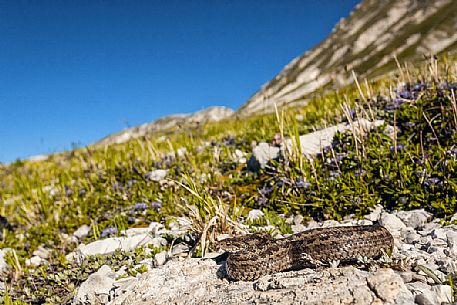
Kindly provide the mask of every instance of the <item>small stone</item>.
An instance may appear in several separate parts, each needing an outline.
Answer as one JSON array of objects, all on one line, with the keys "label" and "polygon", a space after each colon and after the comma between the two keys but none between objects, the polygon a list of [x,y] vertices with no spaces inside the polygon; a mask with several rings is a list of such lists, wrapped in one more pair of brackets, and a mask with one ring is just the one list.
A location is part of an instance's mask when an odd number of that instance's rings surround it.
[{"label": "small stone", "polygon": [[446,235],[448,231],[447,229],[439,228],[435,228],[431,233],[432,238],[438,238],[443,240],[447,240],[447,236]]},{"label": "small stone", "polygon": [[168,255],[167,252],[168,251],[161,251],[161,252],[156,254],[154,257],[156,266],[160,266],[164,265],[167,260]]},{"label": "small stone", "polygon": [[436,285],[431,287],[431,291],[436,295],[439,303],[437,304],[446,303],[451,303],[452,299],[452,289],[450,285]]},{"label": "small stone", "polygon": [[174,245],[172,249],[171,254],[173,256],[183,256],[183,253],[186,257],[189,251],[189,247],[187,244],[181,243],[180,244]]},{"label": "small stone", "polygon": [[39,246],[32,254],[35,256],[37,256],[43,259],[47,259],[49,257],[50,253],[51,252],[42,246]]},{"label": "small stone", "polygon": [[378,221],[379,221],[380,218],[383,210],[383,207],[379,204],[374,207],[374,208],[371,212],[371,213],[364,216],[364,219],[366,219],[373,222]]},{"label": "small stone", "polygon": [[256,209],[250,210],[247,216],[247,220],[252,222],[253,221],[257,220],[264,217],[265,215],[263,211]]},{"label": "small stone", "polygon": [[146,234],[138,234],[133,236],[127,237],[118,237],[106,238],[102,240],[98,240],[88,244],[80,244],[77,249],[78,252],[84,256],[102,254],[107,254],[112,253],[117,250],[126,251],[131,251],[141,246],[151,243],[152,239],[151,235],[148,233]]},{"label": "small stone", "polygon": [[75,236],[79,239],[81,239],[89,234],[90,230],[90,226],[84,224],[76,230],[73,234]]},{"label": "small stone", "polygon": [[26,259],[25,263],[29,266],[31,265],[36,266],[40,266],[45,260],[42,258],[38,256],[34,256],[29,259]]},{"label": "small stone", "polygon": [[401,277],[403,281],[403,282],[407,283],[412,282],[413,278],[413,273],[408,271],[403,271],[405,272],[397,272]]},{"label": "small stone", "polygon": [[432,216],[433,215],[427,212],[423,209],[416,209],[418,210],[406,211],[401,211],[397,213],[397,216],[407,225],[405,226],[411,227],[415,229],[421,229],[428,221]]},{"label": "small stone", "polygon": [[416,295],[415,298],[415,303],[419,305],[435,305],[440,304],[440,303],[436,294],[435,294],[430,290],[425,290]]},{"label": "small stone", "polygon": [[442,269],[442,271],[448,274],[457,274],[457,264],[454,260],[450,260],[446,263],[445,263]]},{"label": "small stone", "polygon": [[416,232],[415,230],[408,228],[408,229],[401,232],[401,236],[405,241],[405,242],[409,244],[413,244],[418,242],[421,236],[417,233]]},{"label": "small stone", "polygon": [[147,180],[154,181],[158,182],[164,180],[168,174],[168,170],[160,169],[156,169],[158,170],[149,171],[151,172],[146,173],[145,177]]},{"label": "small stone", "polygon": [[267,143],[263,142],[257,145],[253,150],[253,154],[247,163],[247,167],[249,171],[257,172],[261,169],[265,168],[269,160],[273,160],[278,158],[280,153],[280,148],[273,146]]},{"label": "small stone", "polygon": [[293,221],[295,225],[299,225],[303,223],[303,221],[304,217],[300,214],[299,215],[295,215],[293,219]]},{"label": "small stone", "polygon": [[6,262],[5,259],[5,254],[13,250],[9,248],[3,248],[5,249],[0,249],[0,274],[6,272],[8,270],[9,266]]},{"label": "small stone", "polygon": [[400,235],[400,231],[406,229],[406,225],[396,216],[392,214],[384,213],[381,216],[380,220],[380,224],[387,228],[390,232],[393,235],[398,237]]},{"label": "small stone", "polygon": [[446,239],[448,247],[453,248],[457,248],[457,232],[455,231],[450,231],[446,233]]},{"label": "small stone", "polygon": [[396,304],[401,303],[400,299],[401,300],[412,300],[412,295],[405,285],[401,277],[397,274],[391,269],[382,269],[367,278],[368,284],[371,290],[375,291],[376,295],[384,301],[389,303]]},{"label": "small stone", "polygon": [[297,224],[299,225],[291,225],[291,228],[294,234],[302,232],[307,230],[307,227],[302,224]]},{"label": "small stone", "polygon": [[110,267],[104,264],[98,271],[90,275],[89,276],[86,281],[81,284],[75,297],[72,304],[107,304],[109,300],[109,293],[112,288],[115,281],[116,273],[112,271]]},{"label": "small stone", "polygon": [[168,244],[168,242],[165,238],[161,237],[154,237],[150,243],[155,248],[159,248]]}]

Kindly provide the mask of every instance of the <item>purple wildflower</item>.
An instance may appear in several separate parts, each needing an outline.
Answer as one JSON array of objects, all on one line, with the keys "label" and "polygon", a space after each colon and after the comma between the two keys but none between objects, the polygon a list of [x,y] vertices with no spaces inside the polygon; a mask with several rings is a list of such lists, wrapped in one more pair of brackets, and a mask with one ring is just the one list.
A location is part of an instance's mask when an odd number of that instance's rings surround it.
[{"label": "purple wildflower", "polygon": [[115,182],[112,187],[114,192],[123,191],[124,189],[124,188],[120,182]]},{"label": "purple wildflower", "polygon": [[341,173],[338,171],[330,171],[329,173],[331,177],[339,177]]},{"label": "purple wildflower", "polygon": [[438,178],[436,177],[433,177],[429,178],[424,181],[424,185],[429,186],[431,186],[439,184],[442,181]]},{"label": "purple wildflower", "polygon": [[402,99],[397,98],[393,100],[392,101],[390,104],[386,105],[384,109],[387,111],[394,110],[400,107],[405,101]]},{"label": "purple wildflower", "polygon": [[162,203],[157,201],[155,201],[151,203],[151,205],[152,209],[156,210],[160,210],[158,209],[162,208]]},{"label": "purple wildflower", "polygon": [[118,229],[115,227],[110,227],[103,229],[103,230],[101,234],[101,237],[104,238],[109,236],[118,234]]},{"label": "purple wildflower", "polygon": [[263,195],[261,196],[266,196],[270,194],[272,191],[273,193],[273,187],[265,187],[259,190],[259,194]]},{"label": "purple wildflower", "polygon": [[82,197],[86,194],[86,190],[84,189],[79,189],[78,194],[81,198]]},{"label": "purple wildflower", "polygon": [[264,206],[267,205],[268,201],[268,199],[264,197],[260,197],[262,198],[259,198],[258,203],[260,206]]},{"label": "purple wildflower", "polygon": [[295,187],[300,188],[302,188],[306,189],[310,187],[311,185],[310,183],[305,181],[302,179],[299,180],[295,182]]},{"label": "purple wildflower", "polygon": [[144,202],[137,202],[139,203],[135,203],[134,207],[132,208],[136,211],[143,211],[148,209],[148,204]]},{"label": "purple wildflower", "polygon": [[64,185],[64,190],[65,196],[69,197],[69,196],[73,195],[73,191],[72,188],[66,185]]},{"label": "purple wildflower", "polygon": [[400,151],[405,150],[407,146],[405,145],[399,144],[395,146],[391,146],[390,149],[390,151],[396,151],[394,150]]},{"label": "purple wildflower", "polygon": [[276,181],[276,183],[277,187],[281,188],[284,184],[284,181],[283,180],[280,180]]},{"label": "purple wildflower", "polygon": [[417,92],[422,91],[426,89],[426,85],[421,83],[419,84],[417,84],[412,87],[412,91],[415,92]]},{"label": "purple wildflower", "polygon": [[128,217],[128,221],[127,219],[128,223],[129,224],[134,224],[136,221],[137,220],[133,217]]},{"label": "purple wildflower", "polygon": [[131,179],[127,181],[127,183],[128,187],[132,187],[132,185],[137,184],[137,180],[133,179]]},{"label": "purple wildflower", "polygon": [[414,128],[416,125],[416,123],[414,122],[407,122],[403,125],[405,125],[405,127],[410,128]]},{"label": "purple wildflower", "polygon": [[413,94],[409,91],[405,90],[401,91],[397,94],[397,97],[404,99],[413,100],[414,98]]}]

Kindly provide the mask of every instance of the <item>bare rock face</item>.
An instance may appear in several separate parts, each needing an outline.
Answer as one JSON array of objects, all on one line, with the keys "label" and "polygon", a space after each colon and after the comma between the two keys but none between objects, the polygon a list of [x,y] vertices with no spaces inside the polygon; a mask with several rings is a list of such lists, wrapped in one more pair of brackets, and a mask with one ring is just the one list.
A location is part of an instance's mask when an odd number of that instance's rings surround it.
[{"label": "bare rock face", "polygon": [[415,0],[363,0],[349,16],[338,23],[328,37],[315,47],[294,59],[277,75],[263,86],[237,111],[240,116],[248,116],[253,113],[274,111],[275,106],[304,104],[309,97],[317,90],[321,88],[336,88],[349,84],[354,81],[350,70],[354,70],[360,79],[375,77],[389,71],[397,70],[392,54],[396,55],[400,62],[418,60],[422,60],[422,56],[455,50],[457,39],[457,2],[452,0],[419,1]]},{"label": "bare rock face", "polygon": [[212,260],[189,259],[181,262],[173,261],[160,268],[152,270],[130,287],[129,291],[115,299],[112,305],[139,304],[228,304],[359,304],[414,304],[414,298],[412,294],[406,287],[400,275],[389,269],[381,269],[374,272],[363,271],[350,266],[342,268],[331,268],[320,271],[310,269],[281,273],[264,277],[255,282],[232,282],[219,278],[224,274],[223,265],[218,265]]},{"label": "bare rock face", "polygon": [[302,218],[292,219],[307,229],[323,227],[370,224],[378,219],[395,236],[395,247],[390,268],[383,268],[381,264],[374,265],[370,268],[358,268],[354,266],[322,267],[285,272],[265,276],[255,281],[230,281],[226,279],[225,263],[222,257],[213,255],[200,259],[187,257],[190,249],[180,244],[176,245],[168,252],[164,251],[156,254],[154,268],[137,277],[121,278],[122,270],[112,273],[106,265],[86,280],[78,290],[74,304],[89,304],[95,297],[99,304],[123,305],[132,304],[289,304],[432,304],[451,303],[453,290],[446,279],[449,275],[457,274],[457,267],[455,262],[457,250],[457,225],[440,226],[439,219],[429,219],[429,215],[422,210],[388,212],[377,206],[364,220],[348,219],[339,222],[331,220],[301,224]]}]

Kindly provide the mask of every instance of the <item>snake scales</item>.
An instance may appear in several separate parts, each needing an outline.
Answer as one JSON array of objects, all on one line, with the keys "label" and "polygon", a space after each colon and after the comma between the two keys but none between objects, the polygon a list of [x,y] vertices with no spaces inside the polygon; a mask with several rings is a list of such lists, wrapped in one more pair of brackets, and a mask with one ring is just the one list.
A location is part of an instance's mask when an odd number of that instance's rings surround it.
[{"label": "snake scales", "polygon": [[235,280],[254,280],[262,276],[290,269],[298,269],[318,264],[328,264],[334,261],[347,262],[356,261],[359,257],[378,258],[385,254],[389,255],[393,252],[394,239],[388,230],[378,225],[368,225],[364,226],[349,226],[312,229],[280,239],[275,239],[266,233],[259,233],[222,240],[218,244],[219,248],[230,253],[225,264],[228,277]]}]

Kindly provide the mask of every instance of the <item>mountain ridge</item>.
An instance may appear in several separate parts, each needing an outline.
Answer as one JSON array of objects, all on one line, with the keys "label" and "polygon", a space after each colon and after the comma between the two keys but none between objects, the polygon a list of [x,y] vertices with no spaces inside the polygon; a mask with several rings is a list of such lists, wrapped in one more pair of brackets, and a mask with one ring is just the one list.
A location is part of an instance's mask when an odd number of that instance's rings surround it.
[{"label": "mountain ridge", "polygon": [[428,55],[457,49],[457,2],[450,0],[424,1],[414,0],[403,0],[399,1],[389,0],[365,0],[357,5],[347,18],[342,18],[339,23],[335,26],[329,36],[316,46],[294,59],[278,74],[259,89],[236,113],[242,116],[254,113],[273,111],[275,104],[279,106],[302,103],[316,90],[334,89],[351,84],[353,80],[350,71],[353,70],[360,77],[375,77],[397,68],[393,54],[401,61],[418,59],[422,55]]}]

